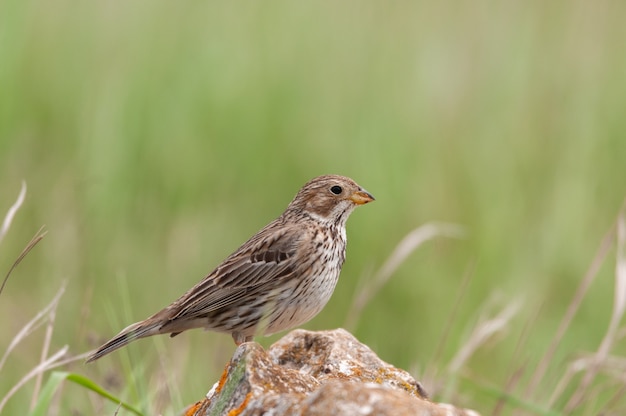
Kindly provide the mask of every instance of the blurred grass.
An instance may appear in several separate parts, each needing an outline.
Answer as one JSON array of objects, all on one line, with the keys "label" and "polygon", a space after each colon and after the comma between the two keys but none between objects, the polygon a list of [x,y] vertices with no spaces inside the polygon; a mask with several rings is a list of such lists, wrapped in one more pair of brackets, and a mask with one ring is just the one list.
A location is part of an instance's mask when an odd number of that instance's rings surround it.
[{"label": "blurred grass", "polygon": [[[355,334],[387,360],[401,367],[427,368],[454,302],[463,275],[474,261],[474,274],[442,358],[450,360],[487,298],[524,299],[524,308],[510,335],[470,360],[471,372],[494,384],[503,383],[512,370],[511,358],[524,323],[541,311],[531,330],[524,358],[536,363],[548,344],[604,233],[613,221],[626,193],[626,47],[625,4],[613,1],[495,2],[306,2],[220,3],[28,1],[0,0],[0,212],[7,212],[24,178],[30,187],[28,197],[1,249],[0,270],[6,270],[38,228],[45,223],[50,234],[13,275],[0,300],[0,340],[7,340],[54,294],[65,277],[70,283],[58,312],[55,337],[58,345],[69,344],[75,353],[86,351],[128,324],[148,316],[180,295],[254,232],[280,213],[303,182],[321,173],[348,174],[376,196],[378,202],[357,211],[348,224],[348,257],[337,292],[326,309],[306,328],[323,329],[343,325],[360,276],[379,267],[397,243],[408,231],[427,221],[438,220],[464,225],[470,236],[464,241],[440,240],[420,248],[364,311]],[[230,337],[196,332],[157,341],[161,359],[176,367],[181,387],[179,407],[200,398],[215,380],[233,349]],[[606,263],[555,359],[559,364],[581,351],[595,349],[606,328],[611,311],[613,262]],[[0,378],[0,391],[6,391],[25,365],[40,354],[36,343],[19,351]],[[148,368],[159,367],[153,341],[140,341],[128,349],[134,361],[145,358]],[[71,369],[112,381],[114,356],[105,363]],[[30,398],[27,391],[13,400],[7,414],[17,413]],[[488,410],[490,399],[465,397],[464,405]],[[61,402],[68,409],[89,406],[80,396]],[[129,311],[121,307],[124,292],[132,299]],[[549,385],[561,376],[553,372],[545,378]]]}]

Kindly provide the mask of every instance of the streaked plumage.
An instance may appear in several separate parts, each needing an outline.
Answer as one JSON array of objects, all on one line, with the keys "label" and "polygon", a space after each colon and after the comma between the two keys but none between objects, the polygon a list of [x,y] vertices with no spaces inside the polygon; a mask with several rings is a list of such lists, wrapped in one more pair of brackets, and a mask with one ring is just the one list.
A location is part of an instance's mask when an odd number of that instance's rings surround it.
[{"label": "streaked plumage", "polygon": [[303,324],[319,313],[331,296],[345,258],[346,237],[345,226],[348,217],[355,207],[375,200],[372,196],[349,178],[336,175],[325,175],[313,179],[303,186],[282,215],[263,228],[228,257],[213,271],[195,286],[169,306],[145,320],[131,325],[92,354],[87,361],[93,361],[139,338],[168,333],[172,336],[191,328],[204,328],[220,332],[230,333],[237,344],[251,340],[257,334],[268,335]]}]

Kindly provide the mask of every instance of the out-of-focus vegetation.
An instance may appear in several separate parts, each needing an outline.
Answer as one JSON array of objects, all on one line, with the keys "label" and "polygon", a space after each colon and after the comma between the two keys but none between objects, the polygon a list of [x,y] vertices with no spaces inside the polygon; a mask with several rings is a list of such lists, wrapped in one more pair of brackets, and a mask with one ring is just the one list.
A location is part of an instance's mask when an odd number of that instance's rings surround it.
[{"label": "out-of-focus vegetation", "polygon": [[[28,183],[28,196],[0,247],[0,272],[3,276],[29,240],[44,223],[49,233],[14,272],[0,297],[0,350],[68,282],[55,318],[52,348],[68,345],[74,355],[92,348],[130,323],[145,318],[178,297],[247,238],[280,213],[303,183],[320,173],[348,174],[378,198],[375,203],[357,210],[348,223],[348,255],[340,283],[328,307],[305,328],[324,329],[345,325],[356,290],[379,269],[398,242],[415,227],[434,220],[463,225],[467,238],[428,241],[400,267],[359,316],[353,333],[387,361],[411,370],[418,380],[427,372],[438,376],[425,386],[435,397],[491,413],[499,394],[485,393],[484,385],[503,389],[520,368],[520,386],[529,381],[604,236],[615,220],[626,193],[626,4],[614,1],[412,2],[173,2],[163,1],[101,2],[2,0],[0,4],[0,211],[3,216],[18,195],[22,179]],[[168,414],[204,396],[234,350],[230,336],[194,331],[175,337],[139,341],[93,365],[74,364],[70,370],[87,375],[131,403]],[[526,400],[544,408],[571,360],[598,347],[612,314],[615,250],[610,250],[536,393]],[[520,301],[519,312],[453,375],[446,373],[450,360],[462,349],[481,314],[492,313]],[[39,360],[43,335],[37,333],[10,356],[0,376],[0,397]],[[62,412],[114,414],[116,406],[99,404],[88,392],[69,384],[53,405]],[[32,394],[28,384],[6,405],[6,414],[21,414]],[[610,394],[581,409],[581,414],[626,407],[624,400],[609,404]],[[618,342],[612,353],[625,356],[624,342]],[[597,383],[612,392],[613,378]],[[552,405],[556,410],[566,407],[565,397]],[[523,398],[524,386],[509,392]]]}]

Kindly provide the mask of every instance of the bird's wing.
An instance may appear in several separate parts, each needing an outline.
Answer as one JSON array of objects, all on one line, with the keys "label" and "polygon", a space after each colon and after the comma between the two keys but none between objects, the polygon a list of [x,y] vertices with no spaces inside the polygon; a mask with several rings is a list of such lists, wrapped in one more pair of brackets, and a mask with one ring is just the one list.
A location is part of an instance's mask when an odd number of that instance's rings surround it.
[{"label": "bird's wing", "polygon": [[277,228],[267,227],[242,246],[222,263],[210,274],[168,308],[168,320],[198,317],[232,304],[244,297],[252,296],[256,293],[269,290],[283,280],[294,274],[295,266],[294,257],[301,239],[303,231],[300,227],[284,227]]}]

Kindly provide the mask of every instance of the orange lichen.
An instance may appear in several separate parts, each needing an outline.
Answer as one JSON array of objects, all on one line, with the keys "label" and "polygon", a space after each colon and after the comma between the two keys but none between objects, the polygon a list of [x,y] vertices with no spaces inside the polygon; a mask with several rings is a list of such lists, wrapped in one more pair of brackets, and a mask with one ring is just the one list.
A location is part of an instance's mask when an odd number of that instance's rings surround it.
[{"label": "orange lichen", "polygon": [[227,413],[227,416],[237,416],[243,412],[243,411],[247,405],[252,395],[252,392],[249,392],[244,399],[241,405],[235,409],[231,410]]},{"label": "orange lichen", "polygon": [[422,394],[417,386],[401,379],[394,377],[394,372],[387,368],[380,368],[377,370],[379,375],[375,378],[375,382],[379,384],[383,384],[387,380],[396,379],[395,384],[396,385],[408,393],[421,398],[425,398],[426,397]]},{"label": "orange lichen", "polygon": [[215,390],[215,394],[219,394],[222,389],[228,377],[228,371],[231,363],[229,362],[225,367],[225,368],[221,376],[217,386]]},{"label": "orange lichen", "polygon": [[194,416],[198,410],[201,406],[203,402],[204,401],[199,401],[192,405],[186,410],[184,415],[187,416]]}]

